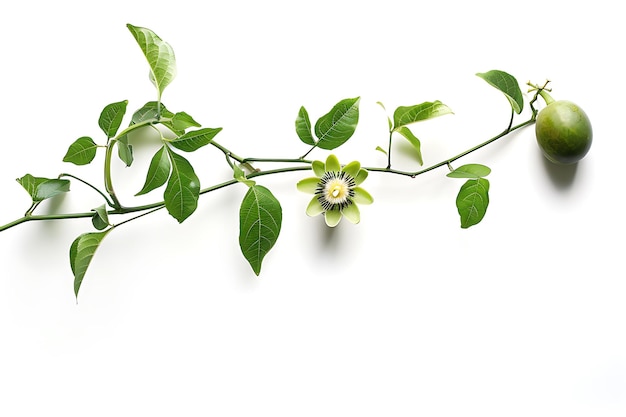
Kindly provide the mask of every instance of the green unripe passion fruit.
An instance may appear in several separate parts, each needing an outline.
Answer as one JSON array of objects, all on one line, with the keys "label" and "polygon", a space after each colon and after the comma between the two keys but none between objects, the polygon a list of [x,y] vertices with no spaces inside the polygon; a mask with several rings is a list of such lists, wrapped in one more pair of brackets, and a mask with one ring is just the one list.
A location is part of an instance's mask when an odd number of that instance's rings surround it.
[{"label": "green unripe passion fruit", "polygon": [[546,158],[552,162],[559,164],[573,164],[582,159],[588,152],[592,143],[592,127],[589,119],[585,112],[578,106],[570,101],[561,100],[552,102],[539,112],[536,119],[535,131],[538,144]]}]

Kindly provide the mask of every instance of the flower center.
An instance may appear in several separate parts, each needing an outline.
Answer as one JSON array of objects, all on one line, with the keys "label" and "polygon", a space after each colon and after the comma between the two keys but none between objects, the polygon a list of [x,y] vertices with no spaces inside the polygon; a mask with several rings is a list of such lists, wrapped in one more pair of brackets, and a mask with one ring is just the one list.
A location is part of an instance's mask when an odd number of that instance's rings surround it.
[{"label": "flower center", "polygon": [[353,177],[343,172],[337,172],[329,171],[324,174],[320,180],[315,192],[320,203],[326,211],[337,209],[343,209],[352,203],[352,197],[354,197],[354,187],[357,185]]}]

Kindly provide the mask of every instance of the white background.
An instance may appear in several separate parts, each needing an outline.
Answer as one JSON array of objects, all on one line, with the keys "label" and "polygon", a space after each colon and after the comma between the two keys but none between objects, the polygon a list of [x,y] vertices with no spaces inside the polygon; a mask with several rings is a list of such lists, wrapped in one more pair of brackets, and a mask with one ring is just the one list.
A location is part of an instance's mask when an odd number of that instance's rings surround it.
[{"label": "white background", "polygon": [[[297,191],[294,183],[310,174],[303,172],[259,178],[281,201],[284,222],[279,240],[256,277],[238,249],[238,209],[246,187],[235,186],[202,196],[196,213],[181,225],[161,211],[112,231],[95,255],[76,303],[68,257],[69,245],[79,234],[93,230],[88,220],[27,223],[0,233],[0,415],[5,416],[521,416],[626,416],[626,318],[622,199],[624,29],[617,2],[485,1],[436,2],[402,1],[182,1],[13,2],[0,13],[2,146],[0,224],[19,218],[29,206],[29,197],[14,180],[27,173],[51,178],[65,171],[102,185],[102,152],[90,166],[78,167],[61,162],[68,145],[82,135],[104,143],[96,120],[105,104],[128,99],[130,113],[155,97],[146,62],[125,24],[149,27],[175,48],[179,77],[166,89],[162,100],[171,110],[188,112],[206,127],[224,127],[215,140],[242,156],[294,158],[308,150],[296,137],[293,123],[302,104],[315,120],[343,98],[361,96],[361,120],[355,136],[335,152],[343,164],[358,158],[365,166],[385,166],[385,157],[374,149],[387,143],[385,112],[375,103],[382,100],[390,113],[398,106],[441,100],[456,113],[415,125],[427,166],[448,158],[502,131],[508,123],[510,108],[503,96],[474,74],[498,68],[514,75],[521,84],[551,80],[554,98],[573,100],[586,110],[595,128],[592,151],[577,166],[555,167],[543,161],[531,126],[457,162],[490,165],[491,203],[483,223],[462,231],[454,201],[463,180],[445,178],[445,168],[413,179],[373,173],[363,185],[377,201],[363,208],[359,226],[344,221],[333,231],[303,212],[310,197]],[[160,190],[136,200],[153,147],[137,146],[136,164],[126,170],[116,161],[113,177],[124,204],[160,200]],[[86,211],[102,203],[93,191],[74,181],[70,194],[42,204],[38,212]],[[230,176],[224,157],[210,146],[190,156],[205,188]],[[401,137],[394,144],[394,167],[418,170]],[[316,149],[310,157],[323,160],[329,152]],[[528,118],[528,106],[516,121]]]}]

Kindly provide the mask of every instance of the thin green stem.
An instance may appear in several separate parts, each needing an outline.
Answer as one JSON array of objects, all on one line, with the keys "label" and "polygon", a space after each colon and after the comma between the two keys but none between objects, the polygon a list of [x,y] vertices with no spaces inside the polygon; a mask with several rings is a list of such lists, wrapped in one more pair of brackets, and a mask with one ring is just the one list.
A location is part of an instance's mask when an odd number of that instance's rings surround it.
[{"label": "thin green stem", "polygon": [[490,139],[476,146],[453,157],[437,165],[439,166],[454,162],[455,161],[479,149],[484,147],[505,136],[512,132],[532,124],[536,121],[532,118],[519,124],[504,131]]},{"label": "thin green stem", "polygon": [[119,139],[124,136],[135,130],[145,126],[151,126],[155,123],[158,123],[158,120],[149,119],[129,126],[113,138],[109,138],[106,147],[106,151],[104,165],[104,179],[106,192],[112,197],[109,205],[114,208],[119,209],[123,207],[117,197],[113,185],[111,170],[112,155],[114,146]]},{"label": "thin green stem", "polygon": [[381,172],[413,177],[413,178],[443,166],[451,166],[452,162],[453,162],[505,136],[514,131],[534,123],[535,119],[534,117],[526,121],[510,128],[484,142],[448,159],[447,159],[421,170],[412,172],[408,171],[402,171],[389,168],[364,167],[366,170],[374,172]]},{"label": "thin green stem", "polygon": [[96,187],[84,180],[71,174],[67,173],[61,173],[58,177],[59,179],[63,177],[68,177],[76,180],[86,185],[91,188],[103,197],[108,205],[112,207],[114,206],[113,202],[107,197],[108,196]]},{"label": "thin green stem", "polygon": [[513,109],[512,108],[510,120],[506,130],[505,131],[509,132],[513,124],[514,118],[515,113]]},{"label": "thin green stem", "polygon": [[280,163],[301,163],[310,164],[313,162],[310,160],[291,158],[246,158],[242,161],[245,162],[257,162]]},{"label": "thin green stem", "polygon": [[131,218],[123,221],[112,226],[114,227],[118,227],[124,224],[129,222],[140,218],[150,214],[159,210],[160,210],[165,207],[164,204],[163,205],[155,208],[151,210]]},{"label": "thin green stem", "polygon": [[393,130],[390,130],[389,135],[389,142],[387,156],[388,163],[387,164],[387,169],[391,169],[391,158],[392,144],[392,140]]},{"label": "thin green stem", "polygon": [[535,109],[534,104],[537,100],[538,99],[538,95],[537,93],[529,103],[532,113],[532,119],[533,121],[536,120],[537,115],[538,111],[539,110]]},{"label": "thin green stem", "polygon": [[38,206],[41,202],[42,201],[36,201],[38,202],[33,202],[27,211],[26,211],[24,216],[31,216],[34,211]]},{"label": "thin green stem", "polygon": [[213,140],[209,143],[218,149],[223,153],[229,158],[231,158],[241,163],[242,163],[246,162],[244,158],[234,153],[227,148],[217,142]]},{"label": "thin green stem", "polygon": [[[311,166],[298,166],[296,167],[287,167],[270,170],[253,172],[246,177],[250,179],[257,177],[282,173],[310,170]],[[120,210],[114,210],[109,212],[109,214],[118,214],[142,211],[165,207],[164,206],[165,204],[164,200],[159,202],[135,207],[125,207]],[[226,181],[200,190],[199,194],[202,195],[239,183],[239,181],[235,179],[231,179]]]},{"label": "thin green stem", "polygon": [[259,171],[253,173],[248,176],[249,179],[256,177],[275,174],[282,173],[300,171],[311,170],[311,165],[305,166],[290,167],[275,169],[271,170]]},{"label": "thin green stem", "polygon": [[115,136],[114,140],[117,140],[122,137],[137,129],[145,126],[149,126],[160,122],[160,120],[154,119],[149,119],[131,125],[126,128],[120,132],[120,133]]},{"label": "thin green stem", "polygon": [[414,176],[414,172],[404,171],[390,168],[372,167],[361,167],[364,169],[371,172],[380,172],[393,174],[412,177]]},{"label": "thin green stem", "polygon": [[77,219],[79,218],[92,217],[94,214],[94,212],[88,212],[86,213],[72,213],[62,214],[40,215],[36,215],[24,216],[20,218],[1,226],[0,227],[0,232],[4,231],[20,224],[32,221],[55,220]]},{"label": "thin green stem", "polygon": [[303,155],[298,159],[304,160],[314,149],[318,147],[319,142],[314,145]]},{"label": "thin green stem", "polygon": [[229,156],[229,155],[226,154],[225,157],[227,164],[231,167],[229,168],[233,169],[235,168],[234,164]]},{"label": "thin green stem", "polygon": [[236,154],[229,149],[215,141],[211,141],[211,144],[222,152],[226,155],[228,164],[232,167],[231,158],[237,161],[248,168],[252,172],[257,172],[260,171],[256,169],[250,164],[253,162],[278,163],[302,163],[311,165],[312,161],[304,159],[304,157],[298,158],[262,158],[248,157],[244,158]]},{"label": "thin green stem", "polygon": [[104,165],[104,179],[106,192],[108,193],[111,198],[112,202],[112,207],[117,208],[121,208],[122,206],[115,193],[112,180],[111,167],[112,154],[114,146],[118,139],[111,139],[107,144]]}]

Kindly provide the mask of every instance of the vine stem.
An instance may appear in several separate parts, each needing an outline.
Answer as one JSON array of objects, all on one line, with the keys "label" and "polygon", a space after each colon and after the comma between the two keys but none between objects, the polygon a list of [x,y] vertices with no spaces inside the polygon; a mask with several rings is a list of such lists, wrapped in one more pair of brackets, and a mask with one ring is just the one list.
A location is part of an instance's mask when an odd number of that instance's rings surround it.
[{"label": "vine stem", "polygon": [[[89,212],[82,212],[62,214],[36,215],[26,215],[0,227],[0,232],[30,221],[41,221],[75,219],[93,217],[94,211]],[[161,201],[155,203],[132,207],[122,207],[106,211],[110,215],[119,215],[150,210],[150,211],[117,224],[117,226],[144,216],[165,207],[165,202]],[[256,171],[248,176],[249,179],[262,176],[296,171],[311,170],[310,166],[300,166],[296,167],[289,167],[263,171]],[[200,190],[199,194],[201,195],[236,184],[240,181],[233,179]]]},{"label": "vine stem", "polygon": [[88,213],[71,213],[65,214],[43,215],[27,215],[17,219],[4,225],[0,227],[0,232],[30,221],[53,220],[75,219],[89,217],[93,216],[94,212],[90,212]]},{"label": "vine stem", "polygon": [[532,124],[536,121],[534,115],[531,119],[507,129],[495,136],[482,143],[471,148],[457,155],[418,171],[411,172],[407,171],[403,171],[387,168],[365,167],[366,171],[383,172],[407,176],[414,178],[418,176],[443,166],[451,166],[451,163],[471,153],[488,145],[512,132]]},{"label": "vine stem", "polygon": [[120,208],[122,207],[115,193],[112,180],[111,168],[112,152],[117,139],[111,139],[107,144],[105,157],[104,172],[105,188],[107,192],[111,198],[113,204],[112,207],[116,208]]},{"label": "vine stem", "polygon": [[[160,120],[158,119],[149,119],[131,125],[123,130],[113,138],[109,138],[107,142],[104,165],[104,179],[106,192],[111,197],[111,201],[105,198],[108,204],[115,209],[122,209],[123,207],[117,197],[114,188],[112,179],[111,168],[113,149],[118,140],[136,129],[146,126],[152,126]],[[160,115],[160,99],[158,105],[158,112]]]},{"label": "vine stem", "polygon": [[391,160],[392,142],[393,130],[390,130],[389,137],[389,142],[387,154],[387,165],[386,169],[391,169]]},{"label": "vine stem", "polygon": [[243,161],[244,163],[249,162],[267,162],[288,163],[300,163],[311,164],[312,162],[311,160],[291,158],[245,158]]},{"label": "vine stem", "polygon": [[[368,171],[395,174],[413,178],[444,166],[450,167],[453,162],[492,143],[517,130],[535,123],[537,112],[531,104],[532,117],[526,121],[511,127],[491,138],[471,148],[452,157],[418,171],[403,171],[390,168],[370,167],[362,167]],[[219,149],[227,156],[243,164],[255,161],[262,162],[303,163],[306,165],[286,167],[262,171],[254,169],[247,179],[276,174],[299,171],[311,170],[311,161],[300,158],[295,159],[249,158],[242,158],[216,142],[211,142],[213,146]],[[110,215],[117,215],[145,211],[147,212],[119,223],[118,226],[125,223],[139,218],[165,207],[165,201],[133,207],[122,207],[114,196],[110,175],[110,157],[113,146],[111,144],[116,140],[112,140],[107,148],[107,154],[109,163],[105,169],[105,178],[107,178],[107,192],[111,194],[113,210],[106,211]],[[27,214],[22,217],[0,227],[0,232],[30,221],[77,219],[82,218],[93,217],[94,211],[89,212],[60,214],[38,215]],[[200,195],[239,183],[235,178],[200,190]],[[68,174],[61,174],[75,178],[93,188],[105,197],[96,188],[85,182]]]},{"label": "vine stem", "polygon": [[68,177],[76,180],[86,185],[91,188],[103,197],[108,205],[112,207],[114,206],[114,203],[110,200],[109,199],[106,194],[101,191],[96,187],[84,180],[71,174],[67,173],[62,173],[57,177],[60,179],[64,177]]}]

